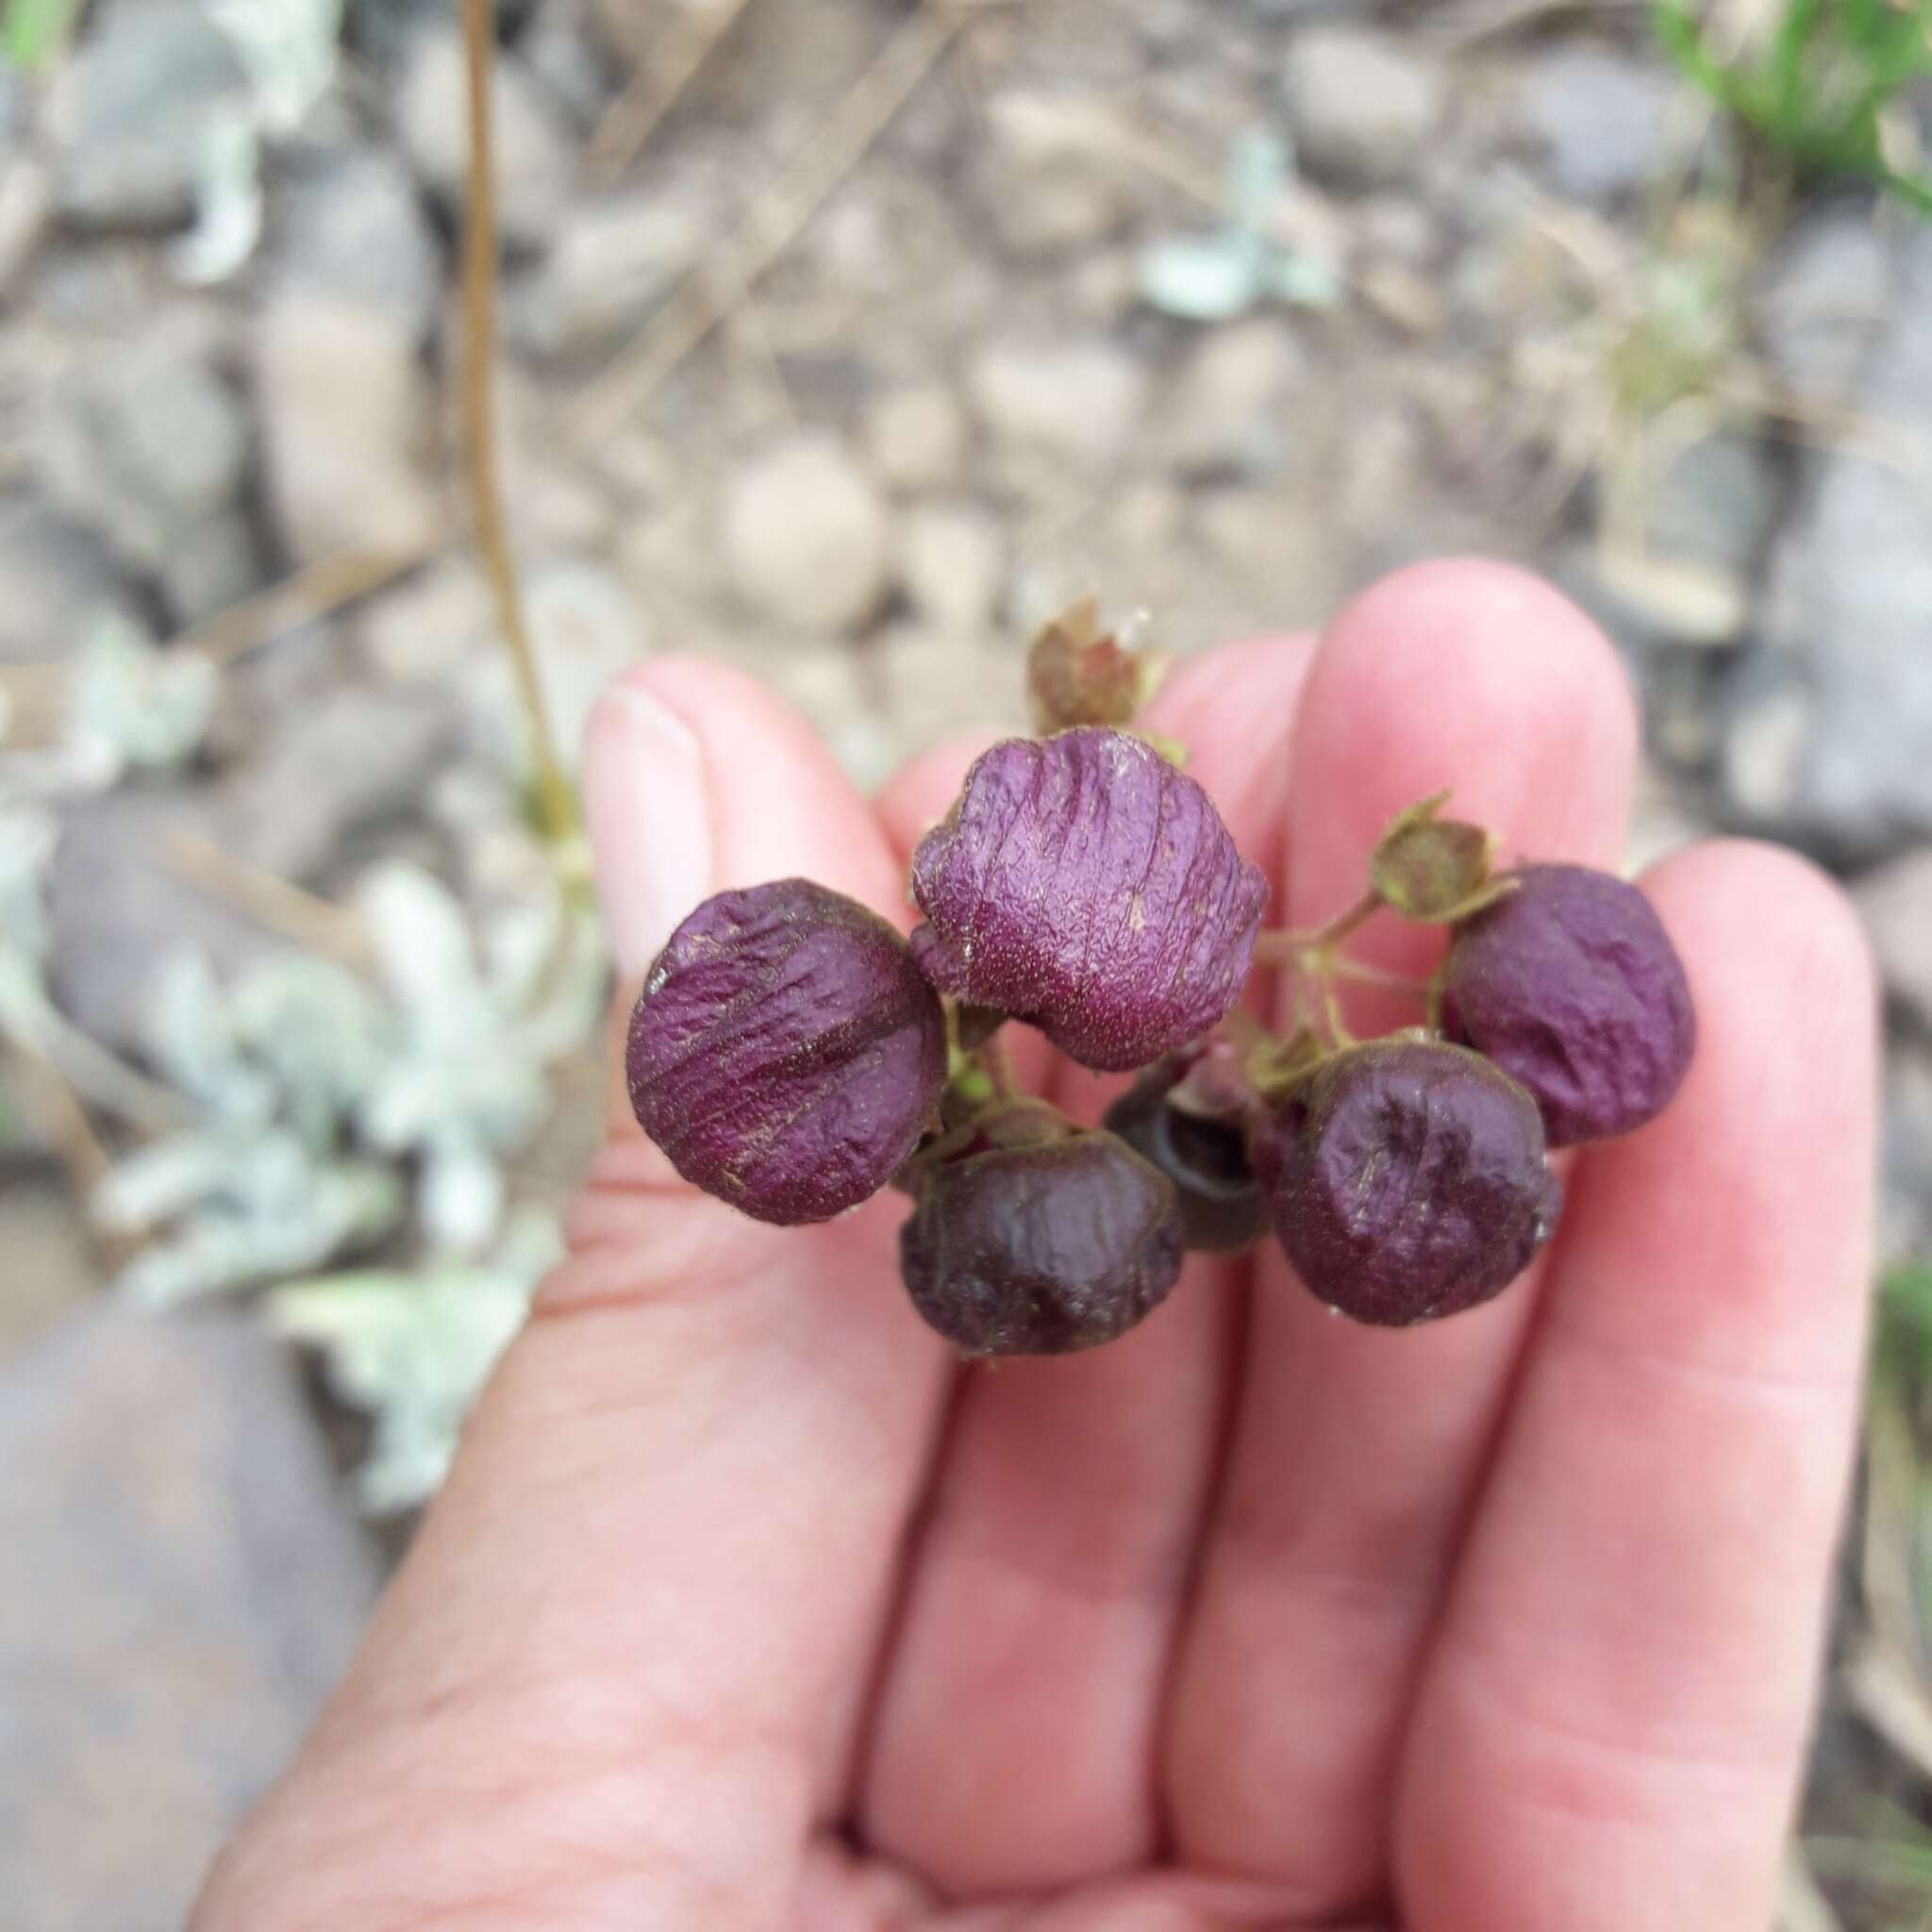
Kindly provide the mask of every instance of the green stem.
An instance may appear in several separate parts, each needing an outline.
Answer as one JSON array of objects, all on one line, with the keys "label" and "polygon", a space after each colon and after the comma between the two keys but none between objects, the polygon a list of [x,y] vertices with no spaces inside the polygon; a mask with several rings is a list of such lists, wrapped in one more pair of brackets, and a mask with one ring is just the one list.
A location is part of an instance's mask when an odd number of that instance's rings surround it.
[{"label": "green stem", "polygon": [[1310,957],[1332,950],[1377,911],[1383,903],[1379,893],[1372,890],[1353,906],[1315,929],[1274,929],[1261,932],[1256,940],[1255,957],[1266,964],[1307,970]]},{"label": "green stem", "polygon": [[1003,1101],[1011,1101],[1021,1096],[1006,1042],[996,1034],[988,1038],[977,1049],[978,1059],[991,1083],[994,1097]]}]

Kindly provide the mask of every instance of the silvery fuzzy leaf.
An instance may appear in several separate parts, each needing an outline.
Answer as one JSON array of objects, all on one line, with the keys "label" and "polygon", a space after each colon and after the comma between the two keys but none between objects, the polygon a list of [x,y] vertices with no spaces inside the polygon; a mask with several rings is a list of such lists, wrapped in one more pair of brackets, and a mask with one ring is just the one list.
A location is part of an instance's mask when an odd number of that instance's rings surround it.
[{"label": "silvery fuzzy leaf", "polygon": [[1236,225],[1259,236],[1268,233],[1279,197],[1295,176],[1293,147],[1277,130],[1253,126],[1238,135],[1230,147],[1226,175],[1229,209]]},{"label": "silvery fuzzy leaf", "polygon": [[52,814],[29,807],[0,807],[0,948],[38,963],[45,958],[51,941],[44,898],[44,879],[59,836]]},{"label": "silvery fuzzy leaf", "polygon": [[256,120],[263,131],[275,136],[294,133],[328,91],[334,79],[342,21],[342,0],[203,0],[206,11],[237,45],[248,71]]},{"label": "silvery fuzzy leaf", "polygon": [[201,652],[181,648],[161,651],[126,617],[108,613],[98,618],[78,652],[69,684],[73,736],[86,763],[108,781],[129,768],[166,770],[186,762],[202,744],[213,711],[220,678],[215,664]]},{"label": "silvery fuzzy leaf", "polygon": [[525,1051],[541,1063],[546,1064],[580,1048],[594,1032],[610,994],[611,973],[599,917],[590,907],[568,910],[568,936],[561,942],[556,964],[538,1001],[523,1012],[514,1031]]},{"label": "silvery fuzzy leaf", "polygon": [[1343,284],[1334,266],[1313,255],[1277,251],[1271,251],[1264,282],[1268,291],[1280,301],[1293,306],[1323,308],[1334,307],[1342,297]]},{"label": "silvery fuzzy leaf", "polygon": [[439,1252],[474,1253],[483,1248],[499,1230],[508,1189],[502,1170],[488,1150],[466,1136],[452,1133],[433,1141],[425,1152],[418,1191],[418,1217],[430,1246]]},{"label": "silvery fuzzy leaf", "polygon": [[490,1006],[478,973],[470,932],[461,906],[441,883],[419,867],[394,860],[375,869],[363,880],[358,893],[359,908],[376,953],[378,974],[412,1028],[434,1040],[458,1039]]},{"label": "silvery fuzzy leaf", "polygon": [[254,1239],[244,1223],[231,1215],[210,1214],[200,1218],[172,1241],[148,1246],[121,1271],[113,1284],[117,1292],[137,1307],[157,1311],[192,1299],[240,1287],[254,1277]]},{"label": "silvery fuzzy leaf", "polygon": [[175,277],[189,286],[208,287],[228,280],[246,263],[260,238],[264,208],[260,138],[249,111],[242,110],[212,115],[201,133],[195,169],[195,219],[193,228],[175,243],[170,255]]},{"label": "silvery fuzzy leaf", "polygon": [[108,1233],[135,1234],[164,1224],[223,1191],[233,1173],[235,1147],[230,1138],[211,1131],[170,1136],[133,1152],[115,1164],[95,1191],[92,1207],[97,1224]]},{"label": "silvery fuzzy leaf", "polygon": [[364,1245],[394,1227],[404,1208],[401,1183],[390,1170],[356,1159],[313,1163],[299,1140],[284,1130],[259,1136],[180,1135],[139,1152],[115,1167],[95,1201],[102,1225],[129,1233],[178,1221],[175,1233],[143,1250],[117,1277],[117,1289],[143,1307],[162,1306],[190,1296],[238,1289],[320,1265],[342,1251]]},{"label": "silvery fuzzy leaf", "polygon": [[483,978],[496,1003],[507,1013],[522,1012],[541,991],[546,974],[558,957],[566,917],[561,893],[553,892],[543,901],[508,906],[481,923],[478,941]]},{"label": "silvery fuzzy leaf", "polygon": [[222,992],[206,957],[190,949],[172,954],[160,967],[145,1016],[144,1038],[150,1056],[169,1082],[223,1120],[249,1124],[268,1121],[275,1110],[275,1084],[259,1069],[250,1067],[241,1050]]},{"label": "silvery fuzzy leaf", "polygon": [[375,991],[347,969],[313,956],[290,952],[251,967],[236,984],[228,1001],[237,1038],[252,1058],[269,1069],[280,1084],[291,1113],[306,1129],[331,1127],[378,1080],[391,1050],[391,1023]]},{"label": "silvery fuzzy leaf", "polygon": [[512,1217],[491,1261],[450,1262],[415,1274],[390,1272],[344,1274],[291,1285],[272,1294],[269,1318],[280,1333],[324,1349],[329,1382],[342,1399],[375,1415],[373,1453],[357,1477],[363,1507],[378,1512],[425,1501],[441,1481],[468,1412],[499,1357],[521,1325],[538,1281],[561,1255],[561,1241],[553,1219],[528,1208]]},{"label": "silvery fuzzy leaf", "polygon": [[391,1067],[356,1116],[359,1132],[373,1146],[400,1152],[421,1146],[440,1131],[462,1124],[486,1144],[508,1151],[521,1146],[546,1117],[550,1096],[541,1062],[519,1052],[517,1042],[508,1034],[475,1040],[467,1053],[412,1058]]},{"label": "silvery fuzzy leaf", "polygon": [[1142,253],[1137,267],[1140,296],[1152,306],[1181,320],[1208,324],[1229,321],[1246,312],[1263,292],[1263,252],[1250,234],[1232,228],[1210,234],[1176,238],[1152,245]]}]

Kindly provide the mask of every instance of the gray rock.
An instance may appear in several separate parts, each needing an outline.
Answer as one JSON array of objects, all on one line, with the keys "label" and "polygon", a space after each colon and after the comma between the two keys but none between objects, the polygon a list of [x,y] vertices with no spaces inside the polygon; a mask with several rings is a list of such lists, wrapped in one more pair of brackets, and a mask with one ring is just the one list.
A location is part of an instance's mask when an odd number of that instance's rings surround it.
[{"label": "gray rock", "polygon": [[1869,936],[1884,984],[1890,994],[1906,1006],[1920,1025],[1932,1032],[1932,845],[1923,845],[1861,876],[1853,889],[1855,902]]},{"label": "gray rock", "polygon": [[1291,43],[1285,72],[1287,104],[1298,155],[1312,174],[1350,185],[1380,185],[1415,174],[1441,119],[1446,96],[1441,69],[1388,34],[1346,25],[1316,24],[1297,33]]},{"label": "gray rock", "polygon": [[1529,60],[1519,78],[1514,109],[1523,139],[1537,152],[1541,170],[1557,192],[1567,198],[1602,204],[1616,201],[1654,179],[1673,159],[1667,136],[1673,102],[1678,97],[1676,79],[1655,61],[1641,61],[1607,47],[1576,42],[1554,47]]},{"label": "gray rock", "polygon": [[203,8],[182,2],[112,10],[57,76],[49,112],[57,157],[56,203],[63,219],[92,227],[165,228],[188,220],[208,141],[247,102],[247,76],[237,47]]},{"label": "gray rock", "polygon": [[[1775,820],[1843,856],[1880,852],[1907,838],[1932,835],[1932,504],[1916,474],[1844,450],[1807,451],[1797,512],[1774,543],[1759,629],[1774,658],[1740,703],[1725,757],[1731,801],[1746,818],[1760,818],[1768,797]],[[1922,320],[1932,308],[1932,228],[1911,236],[1897,308],[1865,371],[1857,400],[1859,414],[1922,444],[1932,439],[1932,335]],[[1773,761],[1775,783],[1759,789],[1751,770],[1768,733],[1782,756]]]},{"label": "gray rock", "polygon": [[264,267],[269,285],[402,311],[418,336],[426,331],[436,315],[446,279],[442,253],[412,175],[391,151],[371,143],[295,155],[275,184],[271,244]]},{"label": "gray rock", "polygon": [[28,85],[25,75],[11,65],[0,67],[0,142],[13,142],[24,139],[31,128],[31,103]]},{"label": "gray rock", "polygon": [[191,886],[180,870],[180,841],[213,839],[219,827],[213,809],[201,795],[173,788],[125,790],[81,800],[66,808],[46,890],[51,933],[50,984],[58,1003],[77,1024],[106,1043],[139,1052],[144,1045],[147,1009],[158,970],[177,949],[192,947],[206,954],[224,976],[265,956],[279,943],[252,921]]},{"label": "gray rock", "polygon": [[716,223],[709,210],[690,200],[655,191],[572,209],[564,221],[552,248],[520,305],[519,335],[540,356],[565,359],[604,351],[623,341],[662,302],[716,236]]},{"label": "gray rock", "polygon": [[171,1932],[181,1924],[207,1864],[249,1804],[286,1762],[351,1657],[377,1589],[375,1560],[341,1502],[318,1436],[284,1354],[253,1324],[230,1319],[157,1320],[104,1305],[71,1319],[0,1373],[0,1540],[19,1586],[0,1597],[0,1850],[11,1932]]},{"label": "gray rock", "polygon": [[731,481],[723,509],[723,541],[740,593],[756,608],[794,628],[855,629],[875,611],[887,587],[890,538],[887,513],[867,475],[835,439],[808,432],[773,446]]},{"label": "gray rock", "polygon": [[1657,647],[1728,648],[1740,641],[1750,619],[1751,583],[1742,567],[1628,547],[1602,551],[1593,547],[1565,559],[1556,573],[1559,581],[1625,651],[1639,655]]},{"label": "gray rock", "polygon": [[518,41],[518,55],[534,75],[565,108],[581,129],[590,132],[612,100],[613,76],[597,45],[591,0],[541,0],[533,20]]},{"label": "gray rock", "polygon": [[285,546],[296,562],[307,562],[341,549],[380,545],[407,549],[421,541],[439,516],[439,496],[418,460],[419,445],[426,439],[430,407],[412,321],[400,309],[308,291],[288,291],[266,304],[253,331],[254,369],[267,489]]},{"label": "gray rock", "polygon": [[443,694],[426,691],[375,690],[345,686],[283,724],[258,759],[229,781],[225,800],[225,842],[261,869],[291,880],[311,880],[326,871],[350,838],[409,808],[458,747],[458,721]]},{"label": "gray rock", "polygon": [[494,621],[492,599],[480,571],[466,559],[449,558],[438,561],[419,575],[369,603],[360,615],[358,629],[359,646],[366,658],[385,678],[406,684],[440,678],[475,660],[488,647]]},{"label": "gray rock", "polygon": [[1098,243],[1122,225],[1129,208],[1130,172],[1121,164],[1118,128],[1108,104],[1092,96],[1033,90],[1009,90],[994,96],[986,105],[982,138],[974,143],[979,198],[992,228],[1008,250],[1024,258],[1054,258]]},{"label": "gray rock", "polygon": [[64,658],[83,641],[102,612],[132,618],[136,610],[132,593],[105,545],[89,531],[61,518],[35,497],[0,498],[0,663],[49,662]]},{"label": "gray rock", "polygon": [[[596,702],[622,673],[649,652],[649,625],[637,600],[620,578],[598,564],[576,558],[549,560],[529,572],[524,586],[527,618],[553,743],[566,770],[575,773],[589,716]],[[526,768],[528,724],[508,660],[492,632],[481,666],[463,675],[463,695],[470,700],[474,737],[502,770],[517,772]]]},{"label": "gray rock", "polygon": [[[554,98],[515,58],[500,57],[493,71],[492,98],[499,220],[506,242],[531,250],[546,245],[558,229],[569,201],[576,152],[576,137]],[[403,144],[421,177],[453,215],[460,209],[467,159],[468,116],[462,42],[454,26],[422,34],[416,44],[395,105]]]},{"label": "gray rock", "polygon": [[1644,509],[1647,545],[1661,556],[1741,573],[1753,570],[1783,508],[1784,479],[1775,453],[1763,438],[1724,430],[1684,448],[1652,485]]},{"label": "gray rock", "polygon": [[1203,336],[1181,373],[1162,410],[1161,443],[1174,465],[1188,475],[1258,480],[1279,474],[1285,464],[1293,419],[1290,402],[1296,381],[1307,374],[1307,358],[1287,325],[1276,318],[1261,318],[1214,330]]},{"label": "gray rock", "polygon": [[205,359],[196,356],[135,350],[77,364],[51,391],[41,414],[35,455],[38,475],[50,498],[69,517],[94,532],[125,567],[156,580],[176,622],[188,624],[212,614],[259,582],[258,562],[239,502],[250,469],[250,431],[242,400]]},{"label": "gray rock", "polygon": [[1752,315],[1765,357],[1784,381],[1802,395],[1821,400],[1836,399],[1850,388],[1890,311],[1896,267],[1892,250],[1864,207],[1826,204],[1806,212],[1774,246],[1758,277],[1752,303]]},{"label": "gray rock", "polygon": [[943,487],[958,478],[967,454],[969,425],[955,392],[945,383],[936,381],[895,388],[872,398],[865,408],[862,432],[867,457],[881,478],[897,489],[915,490]]},{"label": "gray rock", "polygon": [[0,156],[0,296],[8,293],[31,262],[44,233],[52,207],[52,183],[47,168],[32,158]]},{"label": "gray rock", "polygon": [[1000,733],[1028,730],[1023,655],[1011,641],[989,638],[968,639],[920,628],[901,628],[881,641],[879,666],[896,761],[949,735],[982,728]]},{"label": "gray rock", "polygon": [[1146,375],[1135,358],[1108,341],[1094,339],[1052,344],[999,343],[983,350],[971,365],[967,381],[972,401],[1009,470],[1098,477],[1119,463],[1141,422],[1146,404]]},{"label": "gray rock", "polygon": [[972,502],[924,503],[908,512],[900,531],[900,576],[914,610],[941,633],[955,637],[974,637],[991,629],[1006,586],[1006,543],[1000,525],[986,509]]}]

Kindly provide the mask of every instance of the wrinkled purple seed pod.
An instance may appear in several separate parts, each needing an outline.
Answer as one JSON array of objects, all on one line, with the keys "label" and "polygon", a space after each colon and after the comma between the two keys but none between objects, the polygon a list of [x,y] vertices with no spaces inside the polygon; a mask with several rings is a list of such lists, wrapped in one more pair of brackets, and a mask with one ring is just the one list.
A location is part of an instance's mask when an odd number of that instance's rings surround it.
[{"label": "wrinkled purple seed pod", "polygon": [[1561,1201],[1560,1186],[1546,1164],[1543,1127],[1530,1094],[1494,1066],[1466,1049],[1433,1041],[1393,1039],[1345,1051],[1321,1066],[1253,1141],[1252,1156],[1283,1248],[1306,1287],[1324,1302],[1360,1322],[1394,1327],[1449,1315],[1489,1300],[1518,1276],[1553,1229]]},{"label": "wrinkled purple seed pod", "polygon": [[1077,1132],[1042,1144],[971,1153],[938,1164],[923,1176],[916,1207],[900,1233],[901,1274],[921,1317],[957,1347],[972,1356],[1058,1355],[1106,1343],[1133,1327],[1164,1298],[1179,1275],[1184,1243],[1174,1187],[1160,1173],[1108,1132]]},{"label": "wrinkled purple seed pod", "polygon": [[1075,1060],[1103,1072],[1137,1069],[1216,1024],[1244,985],[1268,888],[1260,872],[1241,858],[1207,791],[1140,739],[1106,727],[1084,727],[1041,741],[1015,740],[994,746],[973,766],[953,813],[920,842],[911,866],[913,892],[927,920],[911,941],[922,968],[943,992],[1030,1021]]},{"label": "wrinkled purple seed pod", "polygon": [[808,880],[791,879],[711,897],[679,925],[651,968],[630,1024],[625,1067],[632,1107],[642,1127],[687,1180],[758,1220],[785,1225],[824,1221],[868,1198],[885,1185],[911,1152],[937,1108],[947,1074],[944,1023],[940,1004],[897,931],[859,904]]},{"label": "wrinkled purple seed pod", "polygon": [[1610,874],[1577,866],[1548,864],[1516,870],[1516,889],[1457,927],[1446,982],[1457,1031],[1529,1090],[1541,1107],[1553,1147],[1626,1132],[1656,1117],[1677,1092],[1695,1048],[1695,1017],[1683,967],[1659,920],[1641,891]]},{"label": "wrinkled purple seed pod", "polygon": [[1206,1118],[1171,1105],[1167,1096],[1178,1069],[1172,1060],[1149,1071],[1108,1108],[1102,1124],[1164,1174],[1175,1185],[1187,1248],[1192,1251],[1238,1254],[1268,1231],[1268,1208],[1249,1164],[1243,1129],[1235,1122]]}]

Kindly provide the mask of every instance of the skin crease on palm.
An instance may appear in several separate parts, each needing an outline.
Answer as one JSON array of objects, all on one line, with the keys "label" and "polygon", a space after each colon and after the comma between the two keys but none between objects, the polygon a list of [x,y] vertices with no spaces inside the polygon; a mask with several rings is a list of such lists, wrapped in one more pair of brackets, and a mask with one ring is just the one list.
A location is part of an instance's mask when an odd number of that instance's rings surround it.
[{"label": "skin crease on palm", "polygon": [[[1684,958],[1700,1017],[1698,1055],[1676,1102],[1648,1128],[1570,1158],[1563,1226],[1530,1275],[1491,1305],[1418,1331],[1371,1332],[1327,1315],[1268,1251],[1251,1262],[1196,1258],[1170,1301],[1124,1341],[1086,1356],[959,1370],[910,1312],[893,1268],[896,1196],[808,1231],[759,1226],[678,1184],[613,1091],[609,1141],[572,1224],[573,1249],[501,1367],[358,1662],[300,1757],[215,1867],[193,1932],[760,1932],[932,1927],[963,1932],[1177,1932],[1252,1926],[1480,1932],[1764,1932],[1807,1733],[1861,1362],[1869,1257],[1874,997],[1858,931],[1832,885],[1788,853],[1727,841],[1674,856],[1642,882]],[[1180,665],[1147,722],[1182,741],[1241,845],[1276,881],[1273,923],[1311,924],[1353,899],[1376,831],[1398,808],[1444,787],[1515,856],[1618,864],[1637,758],[1632,701],[1608,645],[1545,586],[1497,564],[1419,565],[1368,591],[1314,640],[1259,639]],[[978,745],[945,746],[864,801],[795,714],[733,672],[661,658],[630,674],[591,722],[586,795],[613,946],[632,987],[673,924],[710,891],[803,873],[909,924],[903,864]],[[1116,1086],[1058,1066],[1023,1035],[1022,1074],[1091,1119]],[[1424,970],[1441,937],[1381,918],[1361,957]],[[1362,1032],[1412,1022],[1413,1012],[1379,991],[1350,1013]]]}]

